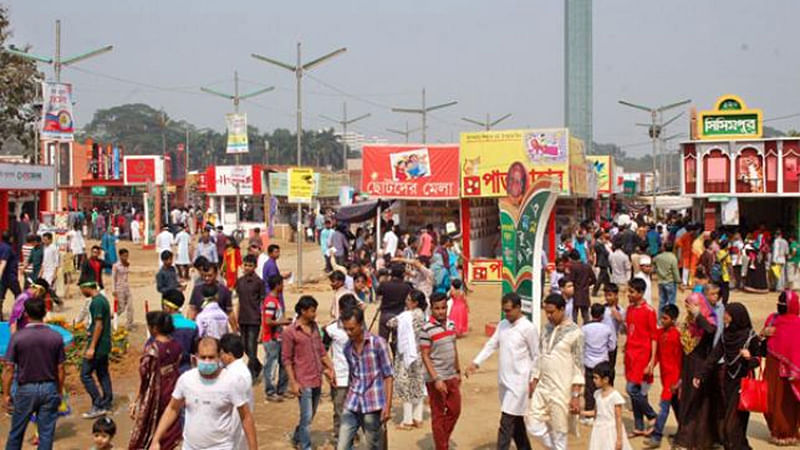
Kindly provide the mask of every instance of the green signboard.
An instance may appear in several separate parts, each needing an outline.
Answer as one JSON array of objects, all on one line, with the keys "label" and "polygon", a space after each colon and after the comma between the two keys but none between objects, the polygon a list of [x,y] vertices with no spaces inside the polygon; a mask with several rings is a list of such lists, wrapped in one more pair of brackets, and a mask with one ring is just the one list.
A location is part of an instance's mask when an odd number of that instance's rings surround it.
[{"label": "green signboard", "polygon": [[91,195],[96,196],[106,196],[107,194],[107,187],[105,186],[92,186],[91,189]]},{"label": "green signboard", "polygon": [[702,139],[716,140],[755,139],[760,138],[762,134],[762,111],[757,109],[748,109],[742,99],[733,95],[725,95],[718,99],[713,110],[699,112],[697,138]]}]

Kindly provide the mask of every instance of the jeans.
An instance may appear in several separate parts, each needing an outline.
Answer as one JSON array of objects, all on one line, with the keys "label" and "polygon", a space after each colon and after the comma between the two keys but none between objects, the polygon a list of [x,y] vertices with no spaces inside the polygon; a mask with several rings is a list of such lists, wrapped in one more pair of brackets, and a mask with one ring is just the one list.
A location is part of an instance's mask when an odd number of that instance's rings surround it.
[{"label": "jeans", "polygon": [[597,296],[601,286],[605,289],[611,283],[610,278],[610,272],[608,267],[598,267],[598,272],[597,281],[594,285],[592,293],[592,296]]},{"label": "jeans", "polygon": [[670,407],[672,407],[674,414],[677,416],[679,409],[677,393],[673,393],[671,400],[660,400],[659,411],[651,439],[656,442],[660,442],[663,436],[664,427],[669,415]]},{"label": "jeans", "polygon": [[353,441],[359,428],[362,428],[364,432],[364,442],[361,447],[370,450],[381,450],[386,445],[383,441],[384,436],[381,418],[381,411],[365,413],[360,413],[345,409],[342,415],[338,441],[337,450],[349,450],[353,449]]},{"label": "jeans", "polygon": [[[110,410],[112,406],[112,390],[111,379],[108,370],[108,355],[103,356],[96,356],[91,360],[84,358],[81,368],[80,378],[87,392],[91,396],[93,408],[104,410]],[[103,392],[101,396],[92,374],[94,373]]]},{"label": "jeans", "polygon": [[21,294],[21,289],[18,280],[12,280],[7,282],[0,282],[0,321],[4,321],[3,320],[2,306],[8,290],[12,290],[11,291],[14,297],[12,300],[12,305],[15,298]]},{"label": "jeans", "polygon": [[659,307],[658,311],[659,317],[663,312],[664,307],[669,304],[674,305],[676,304],[676,297],[677,287],[675,283],[658,283],[659,297]]},{"label": "jeans", "polygon": [[13,397],[13,412],[11,420],[11,425],[5,450],[21,449],[26,429],[32,415],[36,413],[36,424],[39,436],[38,449],[52,449],[58,409],[61,401],[56,382],[26,383],[18,386]]},{"label": "jeans", "polygon": [[594,394],[597,389],[593,381],[594,369],[584,365],[585,384],[584,385],[584,411],[595,411],[595,403]]},{"label": "jeans", "polygon": [[349,389],[348,386],[331,387],[331,391],[333,406],[333,431],[334,439],[338,439],[338,436],[341,423],[341,419],[344,409],[344,403]]},{"label": "jeans", "polygon": [[[281,342],[276,340],[263,343],[266,355],[266,359],[263,368],[264,372],[265,392],[268,395],[282,395],[286,392],[288,385],[288,378],[281,360]],[[275,369],[276,364],[278,367],[278,380],[277,385],[273,382]]]},{"label": "jeans", "polygon": [[253,380],[255,381],[261,372],[262,366],[258,358],[258,344],[260,325],[240,324],[240,331],[245,353],[248,358],[248,366]]},{"label": "jeans", "polygon": [[628,381],[626,385],[626,390],[631,400],[633,409],[634,419],[634,429],[640,431],[645,431],[643,417],[647,417],[649,421],[657,417],[657,415],[648,402],[647,393],[649,389],[650,385],[647,383],[636,384]]},{"label": "jeans", "polygon": [[293,438],[295,445],[300,447],[303,450],[309,450],[312,448],[311,443],[310,426],[318,406],[321,394],[321,387],[315,388],[301,388],[298,400],[300,412],[299,423],[295,429]]},{"label": "jeans", "polygon": [[585,324],[590,321],[589,310],[589,306],[587,305],[577,306],[577,305],[573,307],[572,316],[573,321],[576,325],[578,322],[578,317],[579,311],[582,318],[582,323]]}]

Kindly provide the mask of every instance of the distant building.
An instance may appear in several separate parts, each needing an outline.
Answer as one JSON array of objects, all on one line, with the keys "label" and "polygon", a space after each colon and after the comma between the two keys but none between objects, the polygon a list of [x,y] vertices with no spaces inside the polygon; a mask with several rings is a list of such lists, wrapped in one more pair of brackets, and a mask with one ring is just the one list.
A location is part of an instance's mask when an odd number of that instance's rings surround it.
[{"label": "distant building", "polygon": [[571,135],[584,141],[586,154],[592,154],[593,132],[593,114],[592,25],[592,0],[565,0],[565,52],[564,85],[565,99],[564,103],[565,125],[570,131]]}]

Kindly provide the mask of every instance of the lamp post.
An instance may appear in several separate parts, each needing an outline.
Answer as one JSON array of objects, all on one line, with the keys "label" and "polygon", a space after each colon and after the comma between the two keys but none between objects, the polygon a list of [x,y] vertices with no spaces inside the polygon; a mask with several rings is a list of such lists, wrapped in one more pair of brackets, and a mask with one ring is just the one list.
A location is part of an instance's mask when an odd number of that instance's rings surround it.
[{"label": "lamp post", "polygon": [[452,106],[458,103],[457,101],[452,101],[428,107],[426,107],[426,91],[424,87],[422,90],[422,104],[421,108],[392,108],[393,112],[420,114],[422,119],[422,124],[421,128],[422,132],[422,142],[423,144],[427,142],[427,114],[431,111],[440,109]]},{"label": "lamp post", "polygon": [[461,117],[463,121],[484,127],[485,131],[490,131],[492,127],[496,126],[498,124],[513,115],[510,113],[506,114],[503,116],[493,121],[490,118],[490,116],[487,112],[485,121],[481,121],[465,117]]},{"label": "lamp post", "polygon": [[[227,94],[209,88],[203,87],[200,88],[203,92],[233,101],[234,108],[234,112],[238,114],[239,112],[239,108],[240,100],[251,98],[262,94],[274,90],[274,86],[264,88],[242,95],[239,94],[239,82],[238,71],[234,71],[234,94]],[[240,184],[238,180],[235,182],[236,192],[236,229],[239,230],[240,226]],[[235,153],[235,165],[238,167],[240,163],[240,153]]]},{"label": "lamp post", "polygon": [[[658,178],[656,160],[657,147],[662,126],[659,118],[664,111],[688,104],[692,101],[689,99],[654,108],[636,104],[619,99],[618,103],[632,108],[644,111],[649,113],[651,118],[650,129],[650,135],[652,143],[652,163],[653,177],[652,200],[652,207],[653,217],[655,220],[656,214],[656,193],[658,186]],[[669,121],[672,122],[680,116],[677,116]]]},{"label": "lamp post", "polygon": [[348,145],[346,140],[347,138],[347,127],[351,124],[371,116],[370,112],[348,120],[347,115],[347,103],[343,102],[343,115],[341,120],[334,119],[324,115],[319,116],[330,121],[335,122],[341,125],[343,130],[342,134],[343,156],[343,170],[347,170],[347,165]]},{"label": "lamp post", "polygon": [[[42,56],[12,48],[7,48],[3,50],[14,55],[30,60],[52,65],[54,70],[55,82],[61,83],[61,70],[63,66],[67,66],[112,50],[113,45],[107,45],[78,55],[63,59],[61,53],[61,21],[56,19],[55,28],[55,52],[54,57]],[[57,174],[54,189],[54,211],[60,211],[60,202],[58,186],[59,182]],[[57,141],[54,162],[56,173],[59,174],[60,155],[59,157],[60,149]],[[37,144],[36,153],[40,151]]]},{"label": "lamp post", "polygon": [[[305,71],[309,70],[330,59],[342,53],[347,52],[345,47],[340,48],[304,64],[301,61],[301,43],[297,42],[297,47],[296,64],[292,65],[261,55],[254,53],[250,55],[255,59],[269,63],[295,73],[296,81],[296,115],[297,123],[296,127],[297,131],[297,166],[301,167],[302,161],[302,78]],[[297,209],[297,228],[298,232],[297,241],[297,278],[298,288],[302,288],[302,246],[304,238],[304,233],[302,219],[302,204],[298,202]]]},{"label": "lamp post", "polygon": [[420,130],[420,128],[409,129],[409,125],[407,121],[405,123],[405,130],[401,130],[389,128],[386,129],[386,131],[403,136],[405,139],[405,143],[408,143],[410,135],[415,132]]}]

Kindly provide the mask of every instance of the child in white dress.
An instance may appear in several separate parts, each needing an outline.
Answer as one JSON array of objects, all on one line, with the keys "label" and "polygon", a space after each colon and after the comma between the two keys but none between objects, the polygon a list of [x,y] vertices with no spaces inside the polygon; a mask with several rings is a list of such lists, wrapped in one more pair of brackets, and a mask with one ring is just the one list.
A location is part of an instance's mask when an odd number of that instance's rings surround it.
[{"label": "child in white dress", "polygon": [[589,450],[631,450],[632,448],[628,440],[622,420],[622,407],[626,402],[620,393],[614,389],[611,380],[611,367],[606,361],[597,365],[593,370],[593,381],[597,389],[594,394],[596,405],[594,413],[595,418],[589,445]]}]

